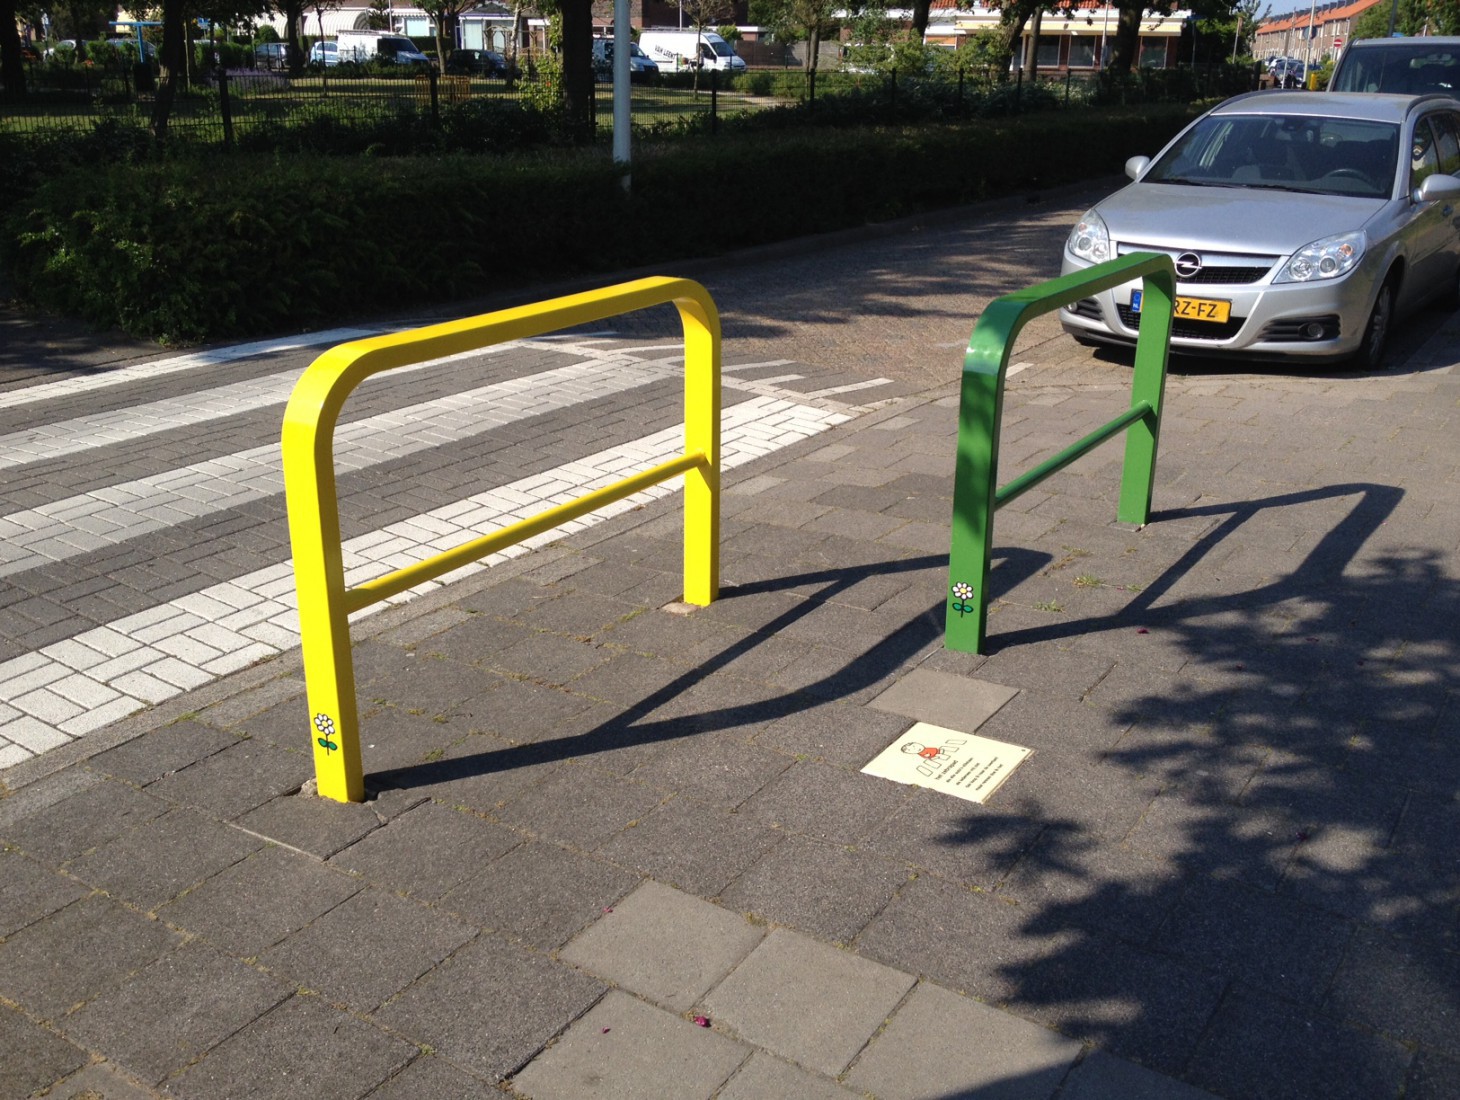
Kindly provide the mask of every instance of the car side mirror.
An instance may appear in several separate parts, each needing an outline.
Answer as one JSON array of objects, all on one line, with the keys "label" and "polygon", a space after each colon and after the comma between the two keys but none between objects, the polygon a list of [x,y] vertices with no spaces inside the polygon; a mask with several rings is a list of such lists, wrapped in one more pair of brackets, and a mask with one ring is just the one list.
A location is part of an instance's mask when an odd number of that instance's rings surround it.
[{"label": "car side mirror", "polygon": [[1146,156],[1135,156],[1128,159],[1125,163],[1125,174],[1132,180],[1138,180],[1141,175],[1151,163],[1151,159]]},{"label": "car side mirror", "polygon": [[1426,178],[1412,193],[1413,202],[1420,203],[1460,197],[1460,178],[1450,175],[1435,173]]}]

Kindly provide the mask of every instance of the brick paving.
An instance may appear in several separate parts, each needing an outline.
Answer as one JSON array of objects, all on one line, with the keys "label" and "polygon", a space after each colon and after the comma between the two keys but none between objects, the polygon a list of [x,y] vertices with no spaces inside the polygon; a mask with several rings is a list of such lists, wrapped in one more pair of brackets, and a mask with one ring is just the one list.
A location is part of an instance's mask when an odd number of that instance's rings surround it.
[{"label": "brick paving", "polygon": [[[1139,531],[1114,523],[1119,454],[1092,454],[999,512],[988,656],[941,648],[957,380],[897,358],[959,355],[942,330],[962,302],[961,334],[1007,270],[959,283],[970,245],[1011,224],[997,208],[931,232],[707,272],[736,354],[764,384],[812,393],[891,377],[893,399],[749,459],[726,475],[720,601],[680,613],[677,498],[666,495],[354,624],[369,802],[347,807],[312,797],[300,663],[291,649],[29,757],[0,775],[0,1095],[130,1096],[631,1097],[1427,1098],[1460,1095],[1460,643],[1458,639],[1460,322],[1427,314],[1383,376],[1178,364],[1169,382],[1153,523]],[[1064,342],[1047,327],[1030,332],[1007,396],[1003,459],[1010,472],[1082,435],[1121,403],[1128,367]],[[983,807],[860,772],[919,719],[1034,749]],[[898,291],[898,278],[920,269],[928,285]],[[806,270],[828,274],[819,306]]]}]

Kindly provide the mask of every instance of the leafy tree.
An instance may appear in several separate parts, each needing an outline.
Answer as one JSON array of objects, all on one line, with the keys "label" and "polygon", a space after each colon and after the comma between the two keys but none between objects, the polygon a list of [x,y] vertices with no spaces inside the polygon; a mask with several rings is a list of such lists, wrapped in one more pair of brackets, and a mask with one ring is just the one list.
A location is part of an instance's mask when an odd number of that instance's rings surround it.
[{"label": "leafy tree", "polygon": [[390,0],[369,0],[368,10],[364,18],[364,25],[359,29],[382,30],[390,30]]},{"label": "leafy tree", "polygon": [[594,75],[592,65],[592,0],[542,0],[539,6],[543,12],[558,17],[560,29],[560,57],[562,68],[562,98],[566,131],[571,141],[584,142],[590,139],[592,130],[592,98],[594,91]]},{"label": "leafy tree", "polygon": [[1429,5],[1423,0],[1399,0],[1396,13],[1391,3],[1379,3],[1367,9],[1354,20],[1350,34],[1351,39],[1384,38],[1389,36],[1391,14],[1395,17],[1394,28],[1396,32],[1411,36],[1422,33],[1426,27]]},{"label": "leafy tree", "polygon": [[435,24],[435,38],[438,63],[444,69],[448,45],[453,48],[458,40],[458,27],[461,14],[477,6],[479,0],[416,0],[418,6],[432,18]]},{"label": "leafy tree", "polygon": [[698,94],[700,73],[702,69],[699,47],[702,41],[702,35],[719,20],[733,16],[733,4],[727,0],[680,0],[680,8],[696,33],[696,58],[693,71],[693,82],[694,94]]},{"label": "leafy tree", "polygon": [[778,40],[786,42],[806,41],[807,46],[805,56],[805,68],[807,73],[814,76],[818,58],[820,43],[839,23],[839,14],[843,12],[850,16],[858,15],[862,6],[854,0],[846,4],[842,0],[750,0],[750,19],[771,29]]}]

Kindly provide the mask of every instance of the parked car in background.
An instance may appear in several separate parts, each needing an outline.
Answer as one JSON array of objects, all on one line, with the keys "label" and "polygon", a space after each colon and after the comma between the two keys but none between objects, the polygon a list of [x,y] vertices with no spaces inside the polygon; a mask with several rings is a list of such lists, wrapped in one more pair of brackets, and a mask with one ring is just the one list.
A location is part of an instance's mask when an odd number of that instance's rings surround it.
[{"label": "parked car in background", "polygon": [[462,75],[474,75],[487,77],[514,78],[520,75],[515,66],[502,54],[492,49],[453,49],[448,56],[446,66],[446,73]]},{"label": "parked car in background", "polygon": [[736,54],[732,46],[716,32],[679,29],[646,29],[641,32],[638,44],[647,56],[658,65],[675,70],[700,67],[729,72],[743,72],[747,68],[745,61]]},{"label": "parked car in background", "polygon": [[331,41],[319,41],[312,46],[309,55],[309,63],[314,66],[333,67],[339,63],[338,43]]},{"label": "parked car in background", "polygon": [[[1135,252],[1165,252],[1175,263],[1178,296],[1170,345],[1174,351],[1320,363],[1346,361],[1360,369],[1380,368],[1395,319],[1435,298],[1460,307],[1460,177],[1460,104],[1448,97],[1266,92],[1235,96],[1191,123],[1153,159],[1134,156],[1125,167],[1133,182],[1086,212],[1067,239],[1062,267],[1064,274]],[[1060,312],[1062,327],[1083,344],[1133,345],[1141,323],[1142,287],[1136,281],[1076,302]]]},{"label": "parked car in background", "polygon": [[434,67],[434,63],[406,36],[398,33],[370,30],[343,29],[338,32],[336,41],[340,61],[364,63],[377,59],[395,64],[425,68]]},{"label": "parked car in background", "polygon": [[[630,42],[629,47],[629,73],[631,82],[651,82],[659,76],[659,66],[644,51],[637,43]],[[614,41],[608,38],[594,38],[592,52],[593,63],[596,79],[600,81],[611,81],[613,77]]]},{"label": "parked car in background", "polygon": [[1460,37],[1416,37],[1363,40],[1350,43],[1340,55],[1328,86],[1329,91],[1410,94],[1441,93],[1460,96]]},{"label": "parked car in background", "polygon": [[280,71],[290,68],[291,48],[290,43],[282,42],[274,42],[258,44],[254,50],[255,64],[257,68],[273,71]]}]

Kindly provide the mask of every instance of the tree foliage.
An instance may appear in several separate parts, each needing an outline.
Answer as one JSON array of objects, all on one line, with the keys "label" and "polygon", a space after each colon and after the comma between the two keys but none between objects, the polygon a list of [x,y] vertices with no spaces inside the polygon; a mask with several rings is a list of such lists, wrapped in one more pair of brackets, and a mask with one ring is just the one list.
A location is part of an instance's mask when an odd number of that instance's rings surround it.
[{"label": "tree foliage", "polygon": [[863,5],[853,0],[846,2],[842,0],[751,0],[750,17],[753,22],[770,28],[777,39],[784,42],[804,41],[807,45],[804,62],[808,74],[815,71],[821,40],[839,25],[842,15],[853,17],[859,14]]}]

